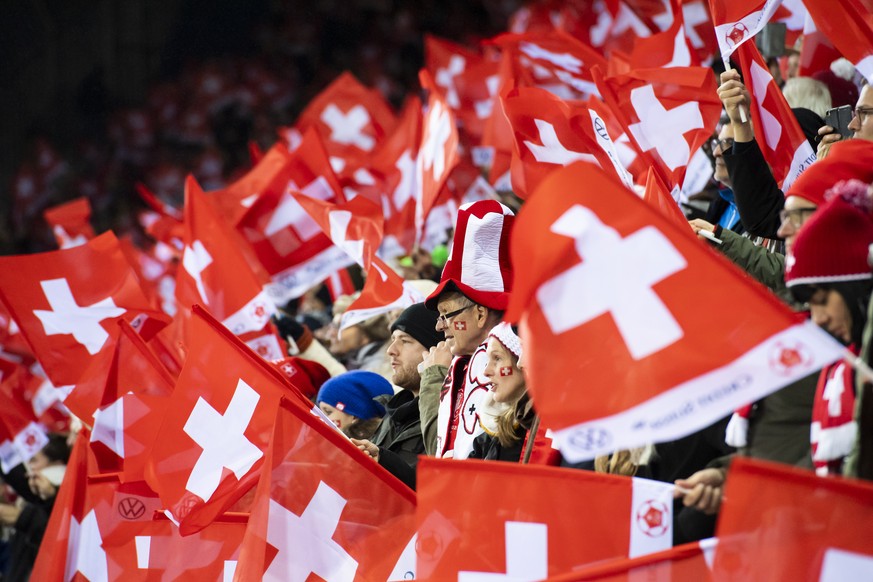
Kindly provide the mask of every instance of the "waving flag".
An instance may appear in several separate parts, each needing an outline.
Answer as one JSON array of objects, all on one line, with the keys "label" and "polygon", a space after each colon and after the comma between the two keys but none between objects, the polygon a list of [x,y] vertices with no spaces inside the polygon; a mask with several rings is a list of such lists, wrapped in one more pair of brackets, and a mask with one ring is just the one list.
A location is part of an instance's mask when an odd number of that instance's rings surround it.
[{"label": "waving flag", "polygon": [[633,188],[633,179],[618,159],[618,152],[607,130],[605,121],[595,110],[578,103],[564,101],[541,89],[522,87],[510,92],[502,101],[506,116],[513,128],[515,139],[512,167],[513,191],[522,199],[531,194],[546,176],[554,170],[580,160],[589,161],[616,173],[629,188]]},{"label": "waving flag", "polygon": [[[552,174],[520,211],[511,248],[515,282],[506,319],[520,322],[530,389],[544,424],[557,432],[555,438],[563,454],[572,460],[590,459],[600,453],[675,439],[709,425],[741,405],[754,401],[842,356],[843,347],[809,321],[803,322],[776,299],[601,170],[591,164],[576,164]],[[702,311],[695,297],[717,302],[723,309]],[[577,378],[585,378],[596,391],[580,390]]]},{"label": "waving flag", "polygon": [[[672,544],[672,485],[648,480],[557,468],[470,460],[462,462],[421,458],[418,467],[418,574],[422,579],[443,580],[474,580],[486,577],[521,580],[539,580],[609,558],[636,556],[670,548]],[[464,495],[452,494],[463,483]],[[580,520],[567,520],[566,515],[579,516]]]},{"label": "waving flag", "polygon": [[611,109],[632,141],[657,169],[665,183],[672,188],[682,185],[686,169],[693,155],[711,136],[720,116],[722,105],[717,95],[715,77],[711,69],[699,67],[675,67],[664,69],[641,69],[624,74],[604,78],[599,70],[595,70],[595,78],[604,100]]},{"label": "waving flag", "polygon": [[713,569],[714,579],[754,579],[765,573],[769,580],[817,580],[823,582],[870,579],[873,574],[873,541],[866,533],[866,526],[873,517],[873,487],[868,482],[819,477],[809,471],[739,457],[729,471],[717,528],[717,536],[721,540],[717,549]]},{"label": "waving flag", "polygon": [[114,235],[110,232],[103,234],[80,246],[64,250],[32,255],[0,257],[0,297],[15,320],[32,351],[53,383],[58,386],[76,384],[91,360],[110,345],[117,328],[115,321],[122,317],[148,337],[165,324],[168,318],[152,308],[143,292]]},{"label": "waving flag", "polygon": [[256,482],[269,440],[279,400],[283,395],[306,400],[287,385],[287,379],[267,363],[262,361],[199,308],[195,308],[192,319],[188,355],[175,389],[166,406],[166,412],[146,468],[146,480],[157,493],[184,535],[200,530],[233,504]]},{"label": "waving flag", "polygon": [[779,8],[783,0],[709,0],[710,10],[720,53],[723,61],[727,62],[734,51],[742,44],[749,40],[764,28]]},{"label": "waving flag", "polygon": [[805,0],[805,5],[817,29],[823,33],[840,53],[852,62],[857,70],[866,78],[868,83],[873,83],[873,11],[873,7],[867,0]]},{"label": "waving flag", "polygon": [[755,137],[761,150],[771,169],[774,177],[782,190],[786,191],[797,177],[816,159],[816,154],[803,133],[784,96],[771,75],[766,62],[758,51],[754,43],[744,43],[737,51],[743,78],[746,81],[752,103],[751,112],[755,130]]},{"label": "waving flag", "polygon": [[0,468],[6,473],[19,464],[26,463],[48,443],[48,439],[45,428],[37,422],[36,416],[31,408],[16,389],[18,384],[30,376],[26,369],[20,368],[0,382]]},{"label": "waving flag", "polygon": [[414,559],[410,556],[414,531],[415,497],[410,490],[361,452],[329,424],[303,408],[286,402],[277,411],[273,438],[257,489],[237,569],[238,582],[308,580],[314,575],[325,580],[344,582],[356,580],[399,580],[415,578]]},{"label": "waving flag", "polygon": [[60,249],[69,248],[83,244],[96,236],[90,223],[91,207],[88,198],[82,197],[67,203],[50,208],[44,211],[44,216],[46,221],[52,229]]},{"label": "waving flag", "polygon": [[683,15],[678,0],[668,0],[667,5],[670,9],[671,17],[669,26],[662,31],[645,38],[639,38],[634,44],[630,58],[631,68],[638,69],[662,67],[686,67],[699,65],[700,61],[686,34]]}]

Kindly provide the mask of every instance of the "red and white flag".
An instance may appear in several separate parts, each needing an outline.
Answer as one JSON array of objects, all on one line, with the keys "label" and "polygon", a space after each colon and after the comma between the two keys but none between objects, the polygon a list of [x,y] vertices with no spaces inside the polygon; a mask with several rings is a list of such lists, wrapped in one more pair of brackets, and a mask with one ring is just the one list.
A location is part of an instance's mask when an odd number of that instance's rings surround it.
[{"label": "red and white flag", "polygon": [[90,223],[91,207],[88,198],[82,197],[71,201],[45,210],[43,214],[46,221],[52,229],[60,249],[70,248],[83,244],[96,236]]},{"label": "red and white flag", "polygon": [[22,398],[20,393],[17,389],[19,383],[26,380],[29,375],[26,369],[21,368],[7,377],[0,384],[0,467],[5,474],[19,464],[26,463],[49,442],[45,427],[37,421],[36,415],[27,401]]},{"label": "red and white flag", "polygon": [[823,33],[840,53],[853,63],[856,69],[866,78],[868,83],[873,83],[873,5],[867,0],[805,0],[806,7],[817,29]]},{"label": "red and white flag", "polygon": [[318,225],[303,209],[295,199],[294,193],[299,191],[311,197],[331,202],[345,201],[341,187],[335,176],[324,148],[315,130],[311,129],[304,134],[300,145],[292,154],[274,146],[244,179],[263,186],[248,193],[248,208],[238,220],[236,228],[252,246],[257,257],[272,279],[270,294],[276,304],[283,304],[289,300],[300,296],[338,269],[349,266],[352,262],[321,230]]},{"label": "red and white flag", "polygon": [[655,581],[684,581],[707,582],[713,580],[711,568],[717,545],[717,539],[710,538],[701,541],[688,543],[666,550],[634,558],[623,558],[611,560],[572,572],[549,578],[547,582],[624,582]]},{"label": "red and white flag", "polygon": [[122,481],[142,481],[145,463],[163,418],[164,409],[176,382],[143,340],[124,322],[120,322],[120,334],[113,350],[104,352],[90,366],[83,378],[72,390],[63,403],[91,427],[91,446],[99,466],[105,472],[121,472]]},{"label": "red and white flag", "polygon": [[408,285],[392,268],[376,255],[382,240],[382,226],[381,209],[367,198],[358,197],[342,205],[330,204],[298,194],[298,201],[336,245],[343,249],[366,273],[366,281],[360,296],[343,313],[340,325],[341,330],[385,312],[406,307],[425,299],[414,287]]},{"label": "red and white flag", "polygon": [[340,582],[359,580],[394,580],[415,579],[414,544],[415,494],[361,452],[329,424],[303,407],[283,401],[276,414],[274,435],[256,492],[247,531],[242,546],[236,580],[241,582],[321,579]]},{"label": "red and white flag", "polygon": [[766,62],[760,54],[754,43],[744,43],[737,51],[737,55],[746,85],[752,102],[751,113],[755,131],[755,138],[773,174],[782,191],[786,191],[797,177],[812,163],[816,160],[816,154],[806,138],[782,92],[771,75]]},{"label": "red and white flag", "polygon": [[831,63],[843,56],[836,48],[826,34],[818,29],[811,16],[807,13],[804,25],[800,51],[800,57],[798,74],[802,76],[811,76],[821,71],[828,71]]},{"label": "red and white flag", "polygon": [[[711,424],[745,403],[755,401],[843,356],[844,348],[818,327],[789,310],[764,289],[630,192],[606,172],[590,164],[576,164],[552,174],[520,211],[511,245],[514,284],[506,319],[520,322],[529,386],[544,424],[555,430],[555,439],[565,457],[574,462],[615,450],[673,440]],[[584,377],[599,389],[597,397],[579,390],[576,379]],[[716,312],[700,307],[702,297],[723,307]]]},{"label": "red and white flag", "polygon": [[734,51],[743,43],[749,40],[764,28],[780,7],[782,0],[709,0],[709,5],[719,50],[723,61],[727,62]]},{"label": "red and white flag", "polygon": [[122,317],[148,338],[169,320],[164,314],[152,309],[114,234],[107,232],[78,247],[40,254],[0,257],[0,296],[46,374],[56,386],[75,384],[94,357],[112,344],[111,339],[117,332],[116,320]]},{"label": "red and white flag", "polygon": [[664,69],[642,69],[619,75],[604,78],[598,69],[593,73],[604,100],[637,148],[656,167],[665,183],[671,188],[681,187],[687,166],[693,155],[711,136],[721,114],[722,105],[717,95],[715,76],[711,69],[699,67],[676,67]]},{"label": "red and white flag", "polygon": [[717,528],[718,545],[713,566],[713,577],[717,580],[813,580],[824,582],[873,579],[873,541],[868,534],[868,525],[873,517],[873,486],[864,481],[819,477],[810,471],[740,457],[730,466]]},{"label": "red and white flag", "polygon": [[254,269],[244,253],[248,249],[241,236],[226,223],[193,177],[189,176],[186,182],[185,225],[184,249],[177,274],[175,293],[179,306],[187,310],[196,304],[202,305],[236,335],[263,330],[276,308],[264,289],[268,282],[266,274],[257,265]]},{"label": "red and white flag", "polygon": [[643,200],[653,208],[657,208],[663,217],[680,227],[680,229],[693,233],[685,216],[677,203],[672,197],[670,191],[662,181],[654,168],[650,167],[648,173],[643,196]]},{"label": "red and white flag", "polygon": [[[441,460],[422,457],[417,468],[418,577],[422,579],[459,581],[487,579],[540,580],[609,558],[638,556],[672,547],[673,485],[654,481],[568,469],[506,463]],[[568,515],[578,516],[578,520],[567,520]],[[464,495],[457,495],[460,486]]]},{"label": "red and white flag", "polygon": [[596,110],[577,102],[565,101],[542,89],[526,87],[519,87],[501,99],[506,116],[512,126],[515,137],[512,165],[512,178],[513,190],[520,198],[527,198],[547,176],[556,169],[581,160],[592,162],[609,171],[614,171],[628,187],[633,188],[633,178],[621,164],[615,145],[607,130],[606,123]]},{"label": "red and white flag", "polygon": [[220,324],[195,307],[191,321],[187,358],[173,393],[165,407],[165,415],[146,467],[146,480],[159,495],[168,512],[178,523],[183,536],[203,528],[240,498],[256,482],[272,430],[276,409],[281,396],[297,397],[284,376],[245,347]]},{"label": "red and white flag", "polygon": [[632,68],[637,69],[664,67],[681,67],[696,66],[700,64],[700,60],[686,34],[683,16],[678,0],[667,0],[666,5],[669,9],[670,18],[665,18],[665,23],[669,20],[669,26],[661,31],[646,37],[638,38],[634,44],[629,60]]}]

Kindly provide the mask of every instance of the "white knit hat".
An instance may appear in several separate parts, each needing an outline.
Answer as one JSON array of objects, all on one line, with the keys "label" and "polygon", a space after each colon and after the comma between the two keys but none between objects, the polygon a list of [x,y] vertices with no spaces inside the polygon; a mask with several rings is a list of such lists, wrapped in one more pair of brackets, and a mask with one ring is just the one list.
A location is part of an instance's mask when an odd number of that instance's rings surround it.
[{"label": "white knit hat", "polygon": [[493,327],[488,337],[494,337],[508,350],[514,354],[520,361],[522,356],[522,346],[520,338],[512,329],[511,325],[506,322],[502,322]]}]

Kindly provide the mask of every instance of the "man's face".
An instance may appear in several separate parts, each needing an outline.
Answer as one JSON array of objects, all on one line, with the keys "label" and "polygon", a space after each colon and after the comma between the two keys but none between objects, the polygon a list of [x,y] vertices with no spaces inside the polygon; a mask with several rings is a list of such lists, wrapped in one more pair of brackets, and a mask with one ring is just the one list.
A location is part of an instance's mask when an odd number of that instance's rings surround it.
[{"label": "man's face", "polygon": [[873,93],[869,85],[865,85],[861,91],[855,110],[860,115],[855,115],[847,127],[854,131],[854,138],[858,138],[873,141],[873,119],[870,118],[873,116]]},{"label": "man's face", "polygon": [[440,299],[438,303],[438,311],[441,317],[437,321],[436,330],[443,332],[451,352],[454,356],[467,355],[472,355],[475,350],[484,339],[485,335],[479,322],[478,311],[479,307],[463,296],[451,296],[447,299]]},{"label": "man's face", "polygon": [[401,330],[393,330],[387,352],[392,370],[392,383],[415,393],[419,391],[420,377],[417,367],[422,361],[422,353],[427,349],[411,336]]},{"label": "man's face", "polygon": [[783,218],[779,229],[776,235],[785,240],[786,250],[786,255],[789,254],[793,247],[793,243],[801,227],[812,214],[816,210],[817,206],[808,200],[797,196],[789,196],[785,202],[784,208],[782,212]]},{"label": "man's face", "polygon": [[[731,187],[730,179],[726,165],[723,158],[723,147],[721,143],[713,149],[713,155],[715,159],[714,166],[714,178],[721,183],[728,187]],[[723,140],[727,140],[732,143],[734,136],[733,127],[729,124],[725,124],[719,133],[718,138],[719,142]]]}]

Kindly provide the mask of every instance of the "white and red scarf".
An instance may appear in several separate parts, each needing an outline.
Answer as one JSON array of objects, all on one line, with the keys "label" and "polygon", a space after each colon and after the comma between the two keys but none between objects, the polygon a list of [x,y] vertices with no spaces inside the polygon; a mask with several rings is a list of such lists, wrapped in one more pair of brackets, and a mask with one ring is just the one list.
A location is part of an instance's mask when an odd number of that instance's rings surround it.
[{"label": "white and red scarf", "polygon": [[[812,412],[811,437],[813,464],[818,475],[841,474],[842,459],[850,453],[855,443],[857,432],[857,424],[853,418],[855,403],[855,375],[852,366],[844,361],[839,361],[822,370],[816,390]],[[851,345],[850,350],[857,355],[857,349]]]}]

